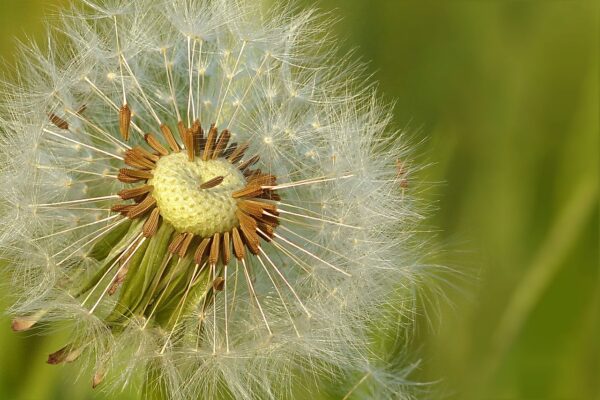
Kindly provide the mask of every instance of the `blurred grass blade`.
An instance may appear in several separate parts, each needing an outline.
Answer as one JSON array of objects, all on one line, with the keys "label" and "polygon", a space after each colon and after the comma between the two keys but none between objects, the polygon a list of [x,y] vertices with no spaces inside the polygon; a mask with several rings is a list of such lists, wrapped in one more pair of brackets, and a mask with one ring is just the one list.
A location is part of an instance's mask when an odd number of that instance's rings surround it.
[{"label": "blurred grass blade", "polygon": [[516,338],[529,315],[563,264],[564,259],[584,228],[598,203],[597,198],[598,183],[596,177],[593,176],[581,182],[557,219],[537,253],[528,271],[518,285],[498,325],[492,344],[492,352],[484,372],[484,382],[493,375]]}]

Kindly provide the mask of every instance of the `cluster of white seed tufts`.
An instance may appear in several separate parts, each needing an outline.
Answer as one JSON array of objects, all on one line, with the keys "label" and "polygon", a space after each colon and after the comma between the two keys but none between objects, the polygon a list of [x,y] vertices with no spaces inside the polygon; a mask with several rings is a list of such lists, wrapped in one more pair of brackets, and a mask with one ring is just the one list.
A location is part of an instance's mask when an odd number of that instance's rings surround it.
[{"label": "cluster of white seed tufts", "polygon": [[148,390],[173,398],[294,398],[294,387],[317,391],[320,384],[335,382],[335,396],[410,397],[405,379],[409,369],[386,363],[391,354],[379,354],[375,338],[402,336],[414,308],[414,293],[419,272],[412,232],[419,216],[413,209],[407,189],[408,164],[401,137],[389,128],[390,109],[378,101],[374,88],[363,81],[361,66],[342,58],[328,35],[330,24],[315,12],[276,7],[265,14],[249,0],[84,0],[62,13],[60,26],[50,28],[45,47],[23,46],[19,59],[19,81],[4,84],[0,120],[0,254],[13,273],[11,292],[16,293],[13,330],[22,331],[68,321],[74,326],[71,341],[49,357],[49,363],[71,362],[84,355],[92,361],[94,387],[105,381],[125,385],[140,377]]}]

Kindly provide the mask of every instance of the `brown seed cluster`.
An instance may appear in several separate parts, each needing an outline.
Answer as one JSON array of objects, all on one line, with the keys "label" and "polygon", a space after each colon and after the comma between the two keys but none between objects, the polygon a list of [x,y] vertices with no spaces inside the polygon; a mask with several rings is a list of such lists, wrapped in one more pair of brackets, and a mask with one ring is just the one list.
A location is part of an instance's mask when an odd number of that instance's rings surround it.
[{"label": "brown seed cluster", "polygon": [[[205,161],[219,159],[223,159],[236,166],[246,179],[246,187],[232,193],[237,202],[236,216],[240,224],[227,232],[218,232],[209,237],[200,237],[190,232],[176,232],[172,238],[168,248],[169,253],[182,257],[193,251],[194,262],[199,265],[216,265],[220,261],[227,266],[232,255],[239,259],[244,259],[247,250],[254,255],[259,253],[261,239],[270,242],[279,223],[276,202],[281,199],[274,191],[276,176],[252,168],[259,160],[259,155],[244,159],[249,144],[230,143],[231,133],[226,129],[219,133],[215,124],[211,125],[206,133],[198,119],[188,128],[181,120],[176,126],[183,148],[179,144],[169,126],[165,124],[160,125],[161,136],[167,146],[153,133],[146,134],[144,138],[148,148],[137,146],[125,152],[124,162],[129,167],[120,169],[117,179],[124,183],[138,185],[118,192],[121,199],[125,201],[114,205],[111,209],[131,219],[146,218],[142,229],[143,237],[152,237],[157,231],[162,219],[160,211],[152,194],[153,187],[147,183],[153,176],[153,172],[160,158],[176,152],[185,152],[191,162],[197,157]],[[128,140],[131,121],[131,111],[125,104],[119,111],[120,134],[124,140]],[[209,190],[223,182],[224,176],[218,176],[199,184],[200,189]],[[222,281],[216,287],[222,286]]]}]

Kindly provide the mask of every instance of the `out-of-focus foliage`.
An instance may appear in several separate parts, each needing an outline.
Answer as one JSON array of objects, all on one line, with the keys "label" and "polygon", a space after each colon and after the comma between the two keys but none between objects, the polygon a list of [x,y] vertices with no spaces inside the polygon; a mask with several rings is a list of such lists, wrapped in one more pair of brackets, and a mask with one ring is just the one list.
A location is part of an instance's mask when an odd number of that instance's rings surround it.
[{"label": "out-of-focus foliage", "polygon": [[[336,34],[347,38],[347,48],[357,47],[388,99],[397,101],[396,120],[400,127],[406,126],[419,146],[420,162],[433,164],[417,178],[433,184],[422,196],[439,207],[426,226],[440,230],[432,244],[432,261],[458,270],[447,287],[448,299],[434,309],[419,321],[414,346],[424,361],[414,378],[424,381],[442,380],[430,388],[448,397],[460,399],[600,399],[600,292],[598,219],[599,57],[598,5],[592,0],[471,1],[377,0],[320,0],[317,5],[340,19]],[[0,328],[0,399],[99,399],[116,397],[101,392],[90,394],[87,374],[73,384],[80,371],[77,366],[55,367],[44,364],[46,355],[63,345],[61,336],[43,337],[11,333],[8,318],[1,317]],[[65,0],[6,0],[0,4],[0,53],[10,63],[15,58],[13,36],[33,35],[43,41],[42,17]],[[359,387],[352,398],[361,398]]]}]

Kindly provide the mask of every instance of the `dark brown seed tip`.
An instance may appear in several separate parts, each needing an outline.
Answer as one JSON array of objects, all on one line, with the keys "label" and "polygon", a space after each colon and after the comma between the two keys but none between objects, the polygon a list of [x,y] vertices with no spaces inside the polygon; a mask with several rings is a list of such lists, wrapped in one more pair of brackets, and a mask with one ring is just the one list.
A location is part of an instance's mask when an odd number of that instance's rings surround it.
[{"label": "dark brown seed tip", "polygon": [[37,319],[32,317],[17,317],[12,321],[11,326],[12,330],[15,332],[21,332],[26,331],[30,329],[37,323]]},{"label": "dark brown seed tip", "polygon": [[95,373],[92,380],[92,388],[94,389],[100,385],[103,381],[106,375],[106,371],[102,370],[99,370],[95,372]]},{"label": "dark brown seed tip", "polygon": [[224,278],[219,276],[215,278],[212,285],[214,290],[218,291],[222,291],[224,287],[225,280]]},{"label": "dark brown seed tip", "polygon": [[64,130],[68,130],[69,129],[69,125],[66,121],[55,114],[50,112],[49,117],[49,118],[52,123],[53,124],[60,129]]},{"label": "dark brown seed tip", "polygon": [[77,347],[72,344],[70,344],[53,353],[48,356],[47,363],[51,365],[57,365],[63,363],[69,363],[75,361],[81,354],[83,350],[81,347]]},{"label": "dark brown seed tip", "polygon": [[57,365],[61,363],[63,359],[63,354],[62,356],[63,349],[60,350],[51,354],[49,354],[47,361],[48,364],[53,365]]}]

